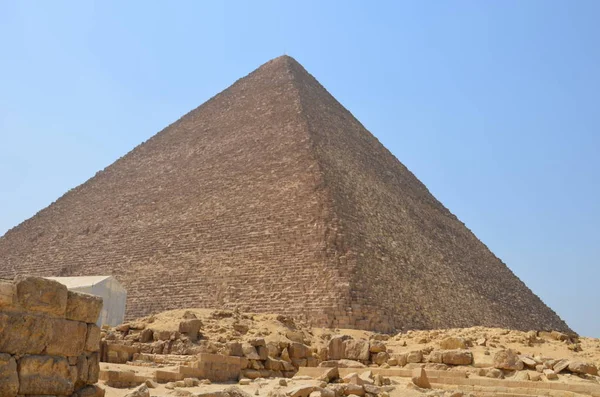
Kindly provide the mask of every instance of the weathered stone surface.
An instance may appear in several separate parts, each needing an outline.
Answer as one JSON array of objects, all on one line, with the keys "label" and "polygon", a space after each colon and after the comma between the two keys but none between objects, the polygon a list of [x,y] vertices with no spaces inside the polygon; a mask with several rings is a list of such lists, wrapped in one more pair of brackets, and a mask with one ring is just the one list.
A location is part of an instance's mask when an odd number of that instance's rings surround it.
[{"label": "weathered stone surface", "polygon": [[569,366],[570,362],[569,360],[563,359],[554,364],[553,368],[554,372],[558,374]]},{"label": "weathered stone surface", "polygon": [[519,356],[519,357],[525,366],[529,367],[530,368],[535,368],[535,367],[537,364],[537,362],[532,358],[528,356],[523,355]]},{"label": "weathered stone surface", "polygon": [[66,311],[66,318],[70,320],[79,321],[87,323],[96,323],[99,315],[102,309],[103,303],[102,298],[94,295],[69,290],[68,295]]},{"label": "weathered stone surface", "polygon": [[411,376],[412,383],[421,388],[431,388],[431,386],[425,370],[424,368],[415,368],[412,372],[412,378]]},{"label": "weathered stone surface", "polygon": [[472,364],[473,360],[473,356],[471,352],[467,350],[461,349],[455,350],[448,350],[443,352],[442,362],[445,364],[454,365],[468,365]]},{"label": "weathered stone surface", "polygon": [[64,317],[66,312],[68,292],[66,286],[56,281],[44,279],[40,277],[24,276],[19,276],[15,279],[18,304],[27,310],[37,312],[45,313],[56,316]]},{"label": "weathered stone surface", "polygon": [[442,340],[439,344],[441,348],[446,350],[461,349],[466,349],[468,346],[466,339],[459,337],[449,337],[447,338]]},{"label": "weathered stone surface", "polygon": [[42,353],[53,335],[52,320],[42,316],[13,312],[0,312],[0,352],[15,354],[37,354]]},{"label": "weathered stone surface", "polygon": [[423,355],[421,351],[411,351],[406,355],[406,359],[407,363],[419,363],[423,361]]},{"label": "weathered stone surface", "polygon": [[370,342],[370,346],[369,348],[371,353],[375,353],[386,352],[387,348],[386,345],[383,341],[375,340],[371,340]]},{"label": "weathered stone surface", "polygon": [[[87,327],[86,339],[85,343],[84,350],[90,352],[95,352],[100,350],[101,335],[101,331],[99,327],[94,324],[88,324]],[[141,334],[142,334],[147,330],[143,330]],[[140,341],[144,344],[146,342]],[[146,340],[147,343],[150,339]]]},{"label": "weathered stone surface", "polygon": [[150,397],[150,392],[148,388],[145,384],[143,384],[138,387],[131,392],[125,395],[125,397]]},{"label": "weathered stone surface", "polygon": [[388,360],[390,356],[389,355],[387,352],[380,352],[373,355],[372,354],[371,361],[374,363],[378,365],[382,365],[385,364]]},{"label": "weathered stone surface", "polygon": [[443,361],[443,357],[444,351],[440,350],[434,350],[433,349],[427,358],[427,361],[431,363],[442,363]]},{"label": "weathered stone surface", "polygon": [[18,363],[19,381],[19,394],[69,395],[73,393],[74,385],[70,378],[70,372],[67,359],[62,357],[28,355],[21,358]]},{"label": "weathered stone surface", "polygon": [[83,352],[86,342],[87,324],[82,322],[63,319],[51,319],[52,329],[52,335],[48,343],[45,353],[50,355],[63,356],[78,356]]},{"label": "weathered stone surface", "polygon": [[350,337],[346,335],[336,335],[331,338],[328,344],[328,351],[327,349],[328,355],[327,354],[328,360],[339,360],[345,358],[344,351],[344,341],[350,339]]},{"label": "weathered stone surface", "polygon": [[202,325],[202,321],[199,319],[188,319],[183,321],[179,325],[179,332],[188,336],[190,340],[194,341],[198,339],[198,333]]},{"label": "weathered stone surface", "polygon": [[353,396],[351,395],[358,396],[363,396],[365,395],[365,391],[362,385],[357,384],[353,383],[348,383],[345,388],[343,393],[347,396]]},{"label": "weathered stone surface", "polygon": [[520,358],[514,350],[509,349],[507,350],[501,350],[497,352],[494,356],[494,367],[499,369],[514,370],[523,370],[524,365]]},{"label": "weathered stone surface", "polygon": [[543,370],[543,374],[545,375],[548,380],[554,380],[558,379],[558,375],[551,369],[546,368],[546,369]]},{"label": "weathered stone surface", "polygon": [[309,347],[301,343],[296,342],[292,342],[288,347],[288,349],[289,355],[291,359],[300,359],[308,357],[311,355],[311,351]]},{"label": "weathered stone surface", "polygon": [[260,357],[255,347],[248,343],[242,343],[242,349],[245,357],[249,359],[250,360],[260,360]]},{"label": "weathered stone surface", "polygon": [[7,309],[12,307],[16,302],[16,291],[15,284],[11,282],[0,280],[0,309]]},{"label": "weathered stone surface", "polygon": [[286,395],[290,397],[309,397],[310,393],[314,391],[315,387],[310,385],[299,385],[289,389],[286,393]]},{"label": "weathered stone surface", "polygon": [[581,361],[573,361],[569,363],[568,367],[569,371],[573,372],[573,373],[593,375],[598,375],[598,370],[596,366],[592,364],[583,362]]},{"label": "weathered stone surface", "polygon": [[328,367],[349,368],[364,368],[367,366],[355,360],[340,359],[342,360],[330,360],[321,362],[318,366],[321,367]]},{"label": "weathered stone surface", "polygon": [[344,355],[346,359],[364,361],[368,361],[370,356],[369,349],[369,342],[366,340],[362,340],[348,339],[343,342],[344,346]]},{"label": "weathered stone surface", "polygon": [[12,356],[8,354],[4,354],[0,353],[0,396],[7,397],[13,397],[17,395],[19,388],[19,380],[17,370],[17,365],[16,360]]}]

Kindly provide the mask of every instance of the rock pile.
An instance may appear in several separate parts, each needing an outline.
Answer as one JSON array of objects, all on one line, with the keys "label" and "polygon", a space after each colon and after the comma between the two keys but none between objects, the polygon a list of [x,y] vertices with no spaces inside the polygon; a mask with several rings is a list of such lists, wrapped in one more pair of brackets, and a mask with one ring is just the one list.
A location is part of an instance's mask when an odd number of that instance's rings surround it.
[{"label": "rock pile", "polygon": [[98,381],[99,369],[99,361],[100,329],[95,325],[102,306],[102,299],[94,296],[70,291],[63,285],[58,282],[36,277],[21,276],[12,281],[0,281],[0,396],[5,397],[36,395],[52,395],[56,396],[93,397],[103,395],[103,390],[93,385]]}]

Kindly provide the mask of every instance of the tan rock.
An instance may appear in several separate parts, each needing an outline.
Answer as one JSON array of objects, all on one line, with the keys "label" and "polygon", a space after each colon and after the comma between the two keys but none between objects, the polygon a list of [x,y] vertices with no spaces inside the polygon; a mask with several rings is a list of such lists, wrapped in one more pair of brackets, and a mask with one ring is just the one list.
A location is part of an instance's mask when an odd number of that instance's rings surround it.
[{"label": "tan rock", "polygon": [[342,359],[340,360],[330,360],[321,362],[318,366],[321,367],[328,367],[349,368],[363,368],[367,367],[363,364],[357,361],[353,360]]},{"label": "tan rock", "polygon": [[16,291],[15,284],[11,282],[5,281],[0,280],[0,309],[4,309],[11,308],[16,304]]},{"label": "tan rock", "polygon": [[443,356],[444,352],[441,350],[433,350],[429,355],[427,358],[427,361],[431,363],[442,363],[443,361]]},{"label": "tan rock", "polygon": [[360,381],[361,380],[362,381],[362,385],[372,385],[375,383],[372,371],[365,371],[359,374]]},{"label": "tan rock", "polygon": [[43,356],[29,355],[21,358],[18,363],[19,379],[19,394],[60,395],[69,395],[73,393],[74,389],[74,385],[70,378],[71,377],[68,362],[66,358],[50,356]]},{"label": "tan rock", "polygon": [[598,375],[598,370],[596,366],[592,364],[583,362],[581,361],[573,361],[569,363],[568,367],[569,371],[579,374]]},{"label": "tan rock", "polygon": [[555,373],[558,374],[569,366],[570,362],[569,360],[565,359],[564,359],[555,363],[552,368]]},{"label": "tan rock", "polygon": [[344,358],[344,341],[351,337],[344,335],[336,335],[330,339],[327,348],[327,360],[339,360]]},{"label": "tan rock", "polygon": [[[95,352],[100,350],[101,335],[101,331],[99,327],[94,324],[87,324],[87,328],[86,339],[85,343],[84,350],[90,352]],[[141,332],[149,331],[149,330],[145,330]]]},{"label": "tan rock", "polygon": [[521,361],[522,361],[524,365],[530,368],[535,368],[535,367],[537,364],[537,362],[532,358],[528,356],[522,355],[520,356],[519,357]]},{"label": "tan rock", "polygon": [[468,346],[466,339],[459,337],[449,337],[445,339],[439,342],[440,348],[447,350],[458,349],[466,349]]},{"label": "tan rock", "polygon": [[286,395],[289,397],[309,397],[312,392],[314,391],[315,387],[310,385],[300,385],[287,390]]},{"label": "tan rock", "polygon": [[0,352],[15,354],[38,354],[43,352],[53,334],[51,319],[41,316],[12,312],[0,312]]},{"label": "tan rock", "polygon": [[288,349],[289,355],[292,360],[295,359],[301,359],[309,357],[311,355],[311,351],[309,347],[301,343],[295,342],[293,342],[289,344]]},{"label": "tan rock", "polygon": [[19,380],[17,370],[17,364],[15,359],[11,355],[7,354],[0,353],[0,396],[13,397],[17,395],[19,390]]},{"label": "tan rock", "polygon": [[242,349],[245,357],[249,359],[250,360],[260,360],[260,357],[255,347],[248,343],[242,343]]},{"label": "tan rock", "polygon": [[499,369],[514,370],[523,370],[524,365],[520,358],[514,350],[509,349],[507,350],[501,350],[496,353],[494,357],[494,367]]},{"label": "tan rock", "polygon": [[365,391],[362,385],[357,384],[353,383],[349,383],[348,385],[347,383],[345,390],[344,389],[344,394],[348,396],[352,395],[359,396],[363,396],[365,395]]},{"label": "tan rock", "polygon": [[519,381],[526,381],[530,380],[530,377],[528,372],[526,371],[517,371],[514,376],[513,379]]},{"label": "tan rock", "polygon": [[374,363],[378,365],[382,365],[386,363],[387,362],[389,358],[389,354],[386,352],[380,352],[373,355],[372,354],[371,361]]},{"label": "tan rock", "polygon": [[348,384],[353,384],[362,385],[363,381],[360,377],[358,373],[354,372],[348,374],[342,378],[342,382]]},{"label": "tan rock", "polygon": [[87,323],[96,323],[99,315],[102,309],[103,303],[102,298],[97,296],[75,291],[68,291],[68,295],[66,311],[66,318],[70,320],[79,321]]},{"label": "tan rock", "polygon": [[387,348],[384,342],[376,340],[371,340],[369,349],[371,353],[377,353],[386,352]]},{"label": "tan rock", "polygon": [[150,392],[148,388],[145,384],[139,386],[131,392],[125,395],[125,397],[150,397]]},{"label": "tan rock", "polygon": [[55,316],[64,317],[66,313],[68,292],[67,287],[57,281],[49,280],[40,277],[24,276],[18,276],[15,280],[18,305],[30,311],[45,313]]},{"label": "tan rock", "polygon": [[558,375],[551,369],[546,368],[546,369],[543,370],[543,374],[545,375],[548,380],[554,380],[558,379]]},{"label": "tan rock", "polygon": [[63,319],[51,319],[52,325],[52,334],[45,351],[46,354],[60,356],[78,356],[83,352],[86,342],[87,324],[82,322]]},{"label": "tan rock", "polygon": [[198,334],[200,329],[202,325],[202,321],[199,319],[187,319],[179,322],[179,332],[186,335],[192,341],[196,341],[198,338]]},{"label": "tan rock", "polygon": [[99,378],[100,367],[99,362],[99,352],[95,352],[87,355],[88,375],[87,384],[93,384],[98,382]]},{"label": "tan rock", "polygon": [[431,386],[425,370],[424,368],[416,368],[412,370],[412,375],[411,379],[413,384],[421,388],[425,388],[427,389],[431,388]]},{"label": "tan rock", "polygon": [[485,376],[491,378],[500,379],[504,378],[504,374],[503,373],[500,369],[494,368],[487,370]]},{"label": "tan rock", "polygon": [[343,342],[344,346],[344,355],[346,359],[364,361],[368,361],[370,357],[369,348],[369,342],[366,340],[362,340],[348,339]]},{"label": "tan rock", "polygon": [[442,362],[445,364],[454,365],[471,365],[473,361],[473,356],[470,351],[461,349],[455,350],[448,350],[443,352]]},{"label": "tan rock", "polygon": [[338,367],[331,367],[323,372],[318,378],[317,376],[317,380],[328,382],[328,383],[333,381],[338,378],[339,378],[339,374]]},{"label": "tan rock", "polygon": [[407,363],[419,363],[423,361],[423,355],[421,351],[412,351],[408,353],[406,357]]}]

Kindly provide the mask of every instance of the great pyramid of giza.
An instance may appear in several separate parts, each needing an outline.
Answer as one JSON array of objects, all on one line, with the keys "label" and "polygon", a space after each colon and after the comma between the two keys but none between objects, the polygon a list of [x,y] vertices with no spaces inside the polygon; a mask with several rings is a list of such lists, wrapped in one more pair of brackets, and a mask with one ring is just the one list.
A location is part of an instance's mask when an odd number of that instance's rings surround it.
[{"label": "great pyramid of giza", "polygon": [[113,275],[128,289],[127,316],[131,318],[169,309],[186,307],[235,308],[246,311],[283,313],[308,318],[314,325],[387,331],[484,325],[520,329],[549,329],[570,331],[569,327],[499,260],[466,226],[430,194],[427,188],[370,133],[292,57],[283,56],[270,61],[163,130],[96,175],[0,238],[0,277],[10,278],[22,273],[46,276]]}]

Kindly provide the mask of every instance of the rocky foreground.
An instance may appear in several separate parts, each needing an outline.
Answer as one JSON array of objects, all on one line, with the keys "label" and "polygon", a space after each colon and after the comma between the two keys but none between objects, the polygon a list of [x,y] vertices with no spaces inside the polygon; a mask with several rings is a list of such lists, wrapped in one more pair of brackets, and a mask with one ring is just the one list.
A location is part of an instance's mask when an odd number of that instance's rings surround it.
[{"label": "rocky foreground", "polygon": [[219,397],[254,395],[298,397],[386,396],[421,395],[452,396],[531,396],[559,396],[600,395],[600,340],[552,331],[519,331],[479,327],[409,332],[390,335],[355,330],[312,328],[297,320],[280,315],[260,315],[218,310],[191,309],[165,312],[102,331],[100,383],[104,386],[108,397],[129,395],[137,397],[169,395]]}]

